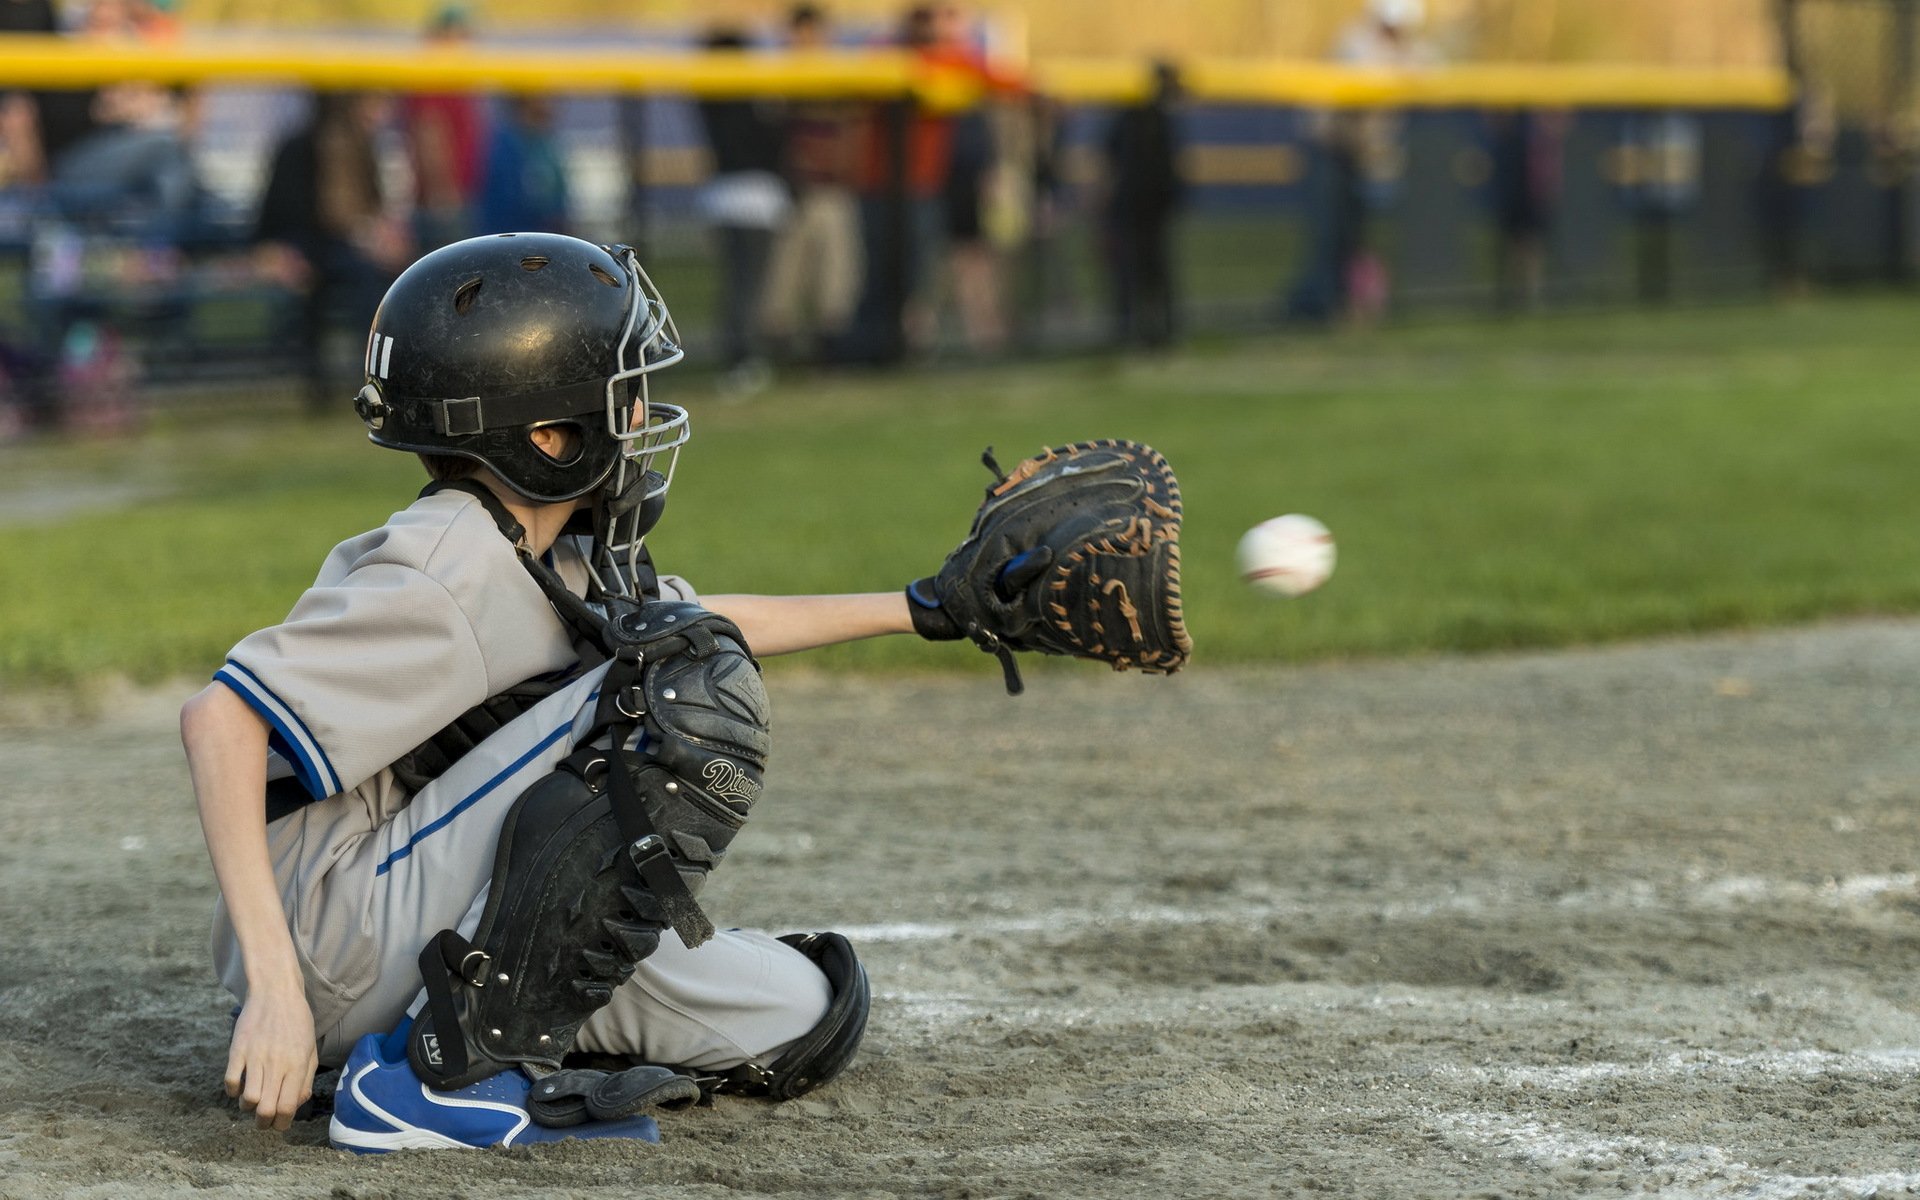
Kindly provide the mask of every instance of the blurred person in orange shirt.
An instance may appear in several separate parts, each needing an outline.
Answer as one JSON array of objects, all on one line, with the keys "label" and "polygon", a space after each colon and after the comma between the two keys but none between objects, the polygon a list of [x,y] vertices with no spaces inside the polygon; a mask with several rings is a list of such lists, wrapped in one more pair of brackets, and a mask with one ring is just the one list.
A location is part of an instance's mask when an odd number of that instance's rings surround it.
[{"label": "blurred person in orange shirt", "polygon": [[[955,4],[945,3],[932,7],[933,41],[922,57],[932,66],[973,76],[983,93],[978,103],[949,117],[948,167],[942,195],[947,272],[966,345],[975,352],[993,353],[1003,349],[1007,339],[1002,259],[995,235],[1006,242],[1010,226],[1026,224],[1024,187],[1016,194],[1009,186],[1017,181],[1006,161],[1006,135],[1021,127],[1025,114],[1008,110],[1006,100],[1026,98],[1025,80],[996,67],[981,49],[972,20]],[[933,305],[909,311],[910,332],[916,319],[924,325],[917,340],[923,346],[932,339]]]},{"label": "blurred person in orange shirt", "polygon": [[[855,325],[858,357],[889,361],[907,350],[925,350],[934,332],[934,312],[928,296],[929,276],[948,234],[949,186],[954,150],[955,118],[917,105],[905,114],[904,163],[895,163],[890,105],[870,109],[856,180],[861,199],[861,218],[868,265]],[[968,42],[965,16],[954,3],[918,4],[905,13],[898,41],[930,69],[969,73],[989,92],[1018,93],[1022,81],[996,69]],[[897,174],[905,185],[904,228],[895,229],[891,191]]]},{"label": "blurred person in orange shirt", "polygon": [[133,0],[131,18],[142,40],[153,42],[172,41],[180,35],[181,27],[175,0]]}]

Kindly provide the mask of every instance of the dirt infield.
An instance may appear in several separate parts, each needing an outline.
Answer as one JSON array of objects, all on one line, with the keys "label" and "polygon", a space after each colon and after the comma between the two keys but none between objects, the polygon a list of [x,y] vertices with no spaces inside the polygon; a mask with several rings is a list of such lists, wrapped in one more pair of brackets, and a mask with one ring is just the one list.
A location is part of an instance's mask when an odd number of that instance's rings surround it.
[{"label": "dirt infield", "polygon": [[0,755],[0,1197],[46,1196],[1245,1196],[1892,1195],[1920,1189],[1920,671],[1920,623],[1870,623],[1571,654],[1252,673],[1198,670],[1173,681],[1046,675],[1017,701],[980,679],[874,683],[786,674],[774,680],[778,745],[769,796],[707,895],[727,923],[848,930],[860,943],[878,993],[867,1047],[848,1077],[784,1108],[743,1100],[663,1119],[663,1144],[360,1159],[326,1150],[321,1121],[282,1137],[257,1132],[218,1097],[226,1006],[204,961],[210,884],[166,696],[127,703],[113,723],[35,725],[16,696]]}]

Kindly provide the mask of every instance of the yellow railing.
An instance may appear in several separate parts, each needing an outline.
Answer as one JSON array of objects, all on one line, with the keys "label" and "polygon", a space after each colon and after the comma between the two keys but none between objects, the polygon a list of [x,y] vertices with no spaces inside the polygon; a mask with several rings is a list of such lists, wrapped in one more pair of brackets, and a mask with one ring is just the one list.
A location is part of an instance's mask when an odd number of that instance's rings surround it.
[{"label": "yellow railing", "polygon": [[[1779,109],[1792,101],[1793,87],[1785,72],[1771,69],[1577,65],[1477,64],[1398,71],[1299,61],[1200,60],[1183,68],[1182,82],[1194,97],[1215,102],[1318,107],[1573,107]],[[1076,100],[1121,102],[1145,94],[1148,71],[1139,64],[1081,60],[1055,60],[1041,64],[1035,73],[1041,87]]]},{"label": "yellow railing", "polygon": [[[871,51],[799,55],[517,50],[489,46],[442,50],[359,40],[110,44],[31,35],[0,35],[0,87],[74,87],[133,80],[165,84],[296,83],[322,89],[453,90],[520,92],[670,93],[715,98],[765,95],[870,98],[913,93],[935,107],[963,107],[977,100],[982,89],[970,72],[926,66],[899,52]],[[1792,86],[1784,72],[1764,69],[1703,69],[1642,66],[1461,65],[1397,71],[1301,62],[1198,60],[1181,69],[1189,96],[1212,102],[1324,107],[1577,107],[1779,109],[1791,100]],[[1150,71],[1140,62],[1061,59],[1036,62],[1029,73],[1036,87],[1067,101],[1119,103],[1146,95]]]}]

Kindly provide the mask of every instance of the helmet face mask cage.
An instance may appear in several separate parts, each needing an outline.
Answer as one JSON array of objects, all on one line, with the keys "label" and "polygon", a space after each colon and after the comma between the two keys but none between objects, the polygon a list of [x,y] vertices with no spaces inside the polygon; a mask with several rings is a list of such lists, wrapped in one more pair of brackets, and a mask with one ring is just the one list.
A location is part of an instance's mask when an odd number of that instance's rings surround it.
[{"label": "helmet face mask cage", "polygon": [[591,566],[601,591],[610,596],[638,602],[641,597],[639,566],[645,537],[670,486],[680,450],[689,438],[688,414],[681,407],[651,402],[648,374],[684,359],[678,331],[667,305],[629,246],[615,251],[634,290],[617,353],[616,370],[606,381],[605,410],[607,429],[620,448],[612,473],[599,492],[594,517],[595,534]]}]

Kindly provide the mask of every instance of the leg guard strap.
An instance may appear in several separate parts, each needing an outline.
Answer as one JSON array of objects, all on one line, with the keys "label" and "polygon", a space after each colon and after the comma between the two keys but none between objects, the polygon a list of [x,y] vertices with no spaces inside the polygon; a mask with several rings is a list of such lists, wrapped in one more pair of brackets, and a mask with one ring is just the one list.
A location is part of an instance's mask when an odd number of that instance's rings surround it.
[{"label": "leg guard strap", "polygon": [[528,1111],[535,1121],[549,1128],[566,1128],[591,1120],[617,1120],[652,1109],[679,1110],[700,1102],[704,1095],[694,1079],[664,1067],[644,1065],[617,1071],[577,1068],[563,1070],[537,1081],[528,1097]]},{"label": "leg guard strap", "polygon": [[[607,1002],[670,927],[690,949],[714,935],[694,896],[744,822],[760,788],[767,750],[766,703],[758,672],[733,625],[692,605],[654,604],[634,612],[631,637],[623,630],[602,684],[601,707],[583,745],[521,794],[502,822],[487,903],[470,943],[451,930],[436,936],[420,957],[429,1010],[415,1024],[408,1050],[415,1071],[433,1087],[453,1091],[515,1066],[539,1080],[560,1070],[583,1022]],[[620,1096],[602,1096],[608,1106],[625,1103]]]},{"label": "leg guard strap", "polygon": [[[630,842],[608,797],[605,776],[626,776],[620,765],[607,773],[604,751],[579,752],[532,785],[509,812],[496,853],[492,889],[472,942],[449,929],[433,937],[419,958],[429,1010],[412,1028],[408,1054],[421,1077],[435,1087],[456,1090],[517,1064],[538,1077],[559,1069],[581,1023],[610,999],[613,992],[657,946],[660,931],[672,924],[669,901],[657,895],[649,883],[649,841],[665,850],[657,833]],[[651,871],[685,897],[685,886],[669,865],[663,875]]]},{"label": "leg guard strap", "polygon": [[845,936],[830,932],[780,936],[778,940],[804,953],[827,977],[833,997],[822,1019],[769,1066],[747,1063],[716,1074],[695,1077],[709,1094],[764,1096],[777,1100],[792,1100],[833,1080],[848,1066],[864,1034],[870,1007],[870,989],[866,973]]}]

